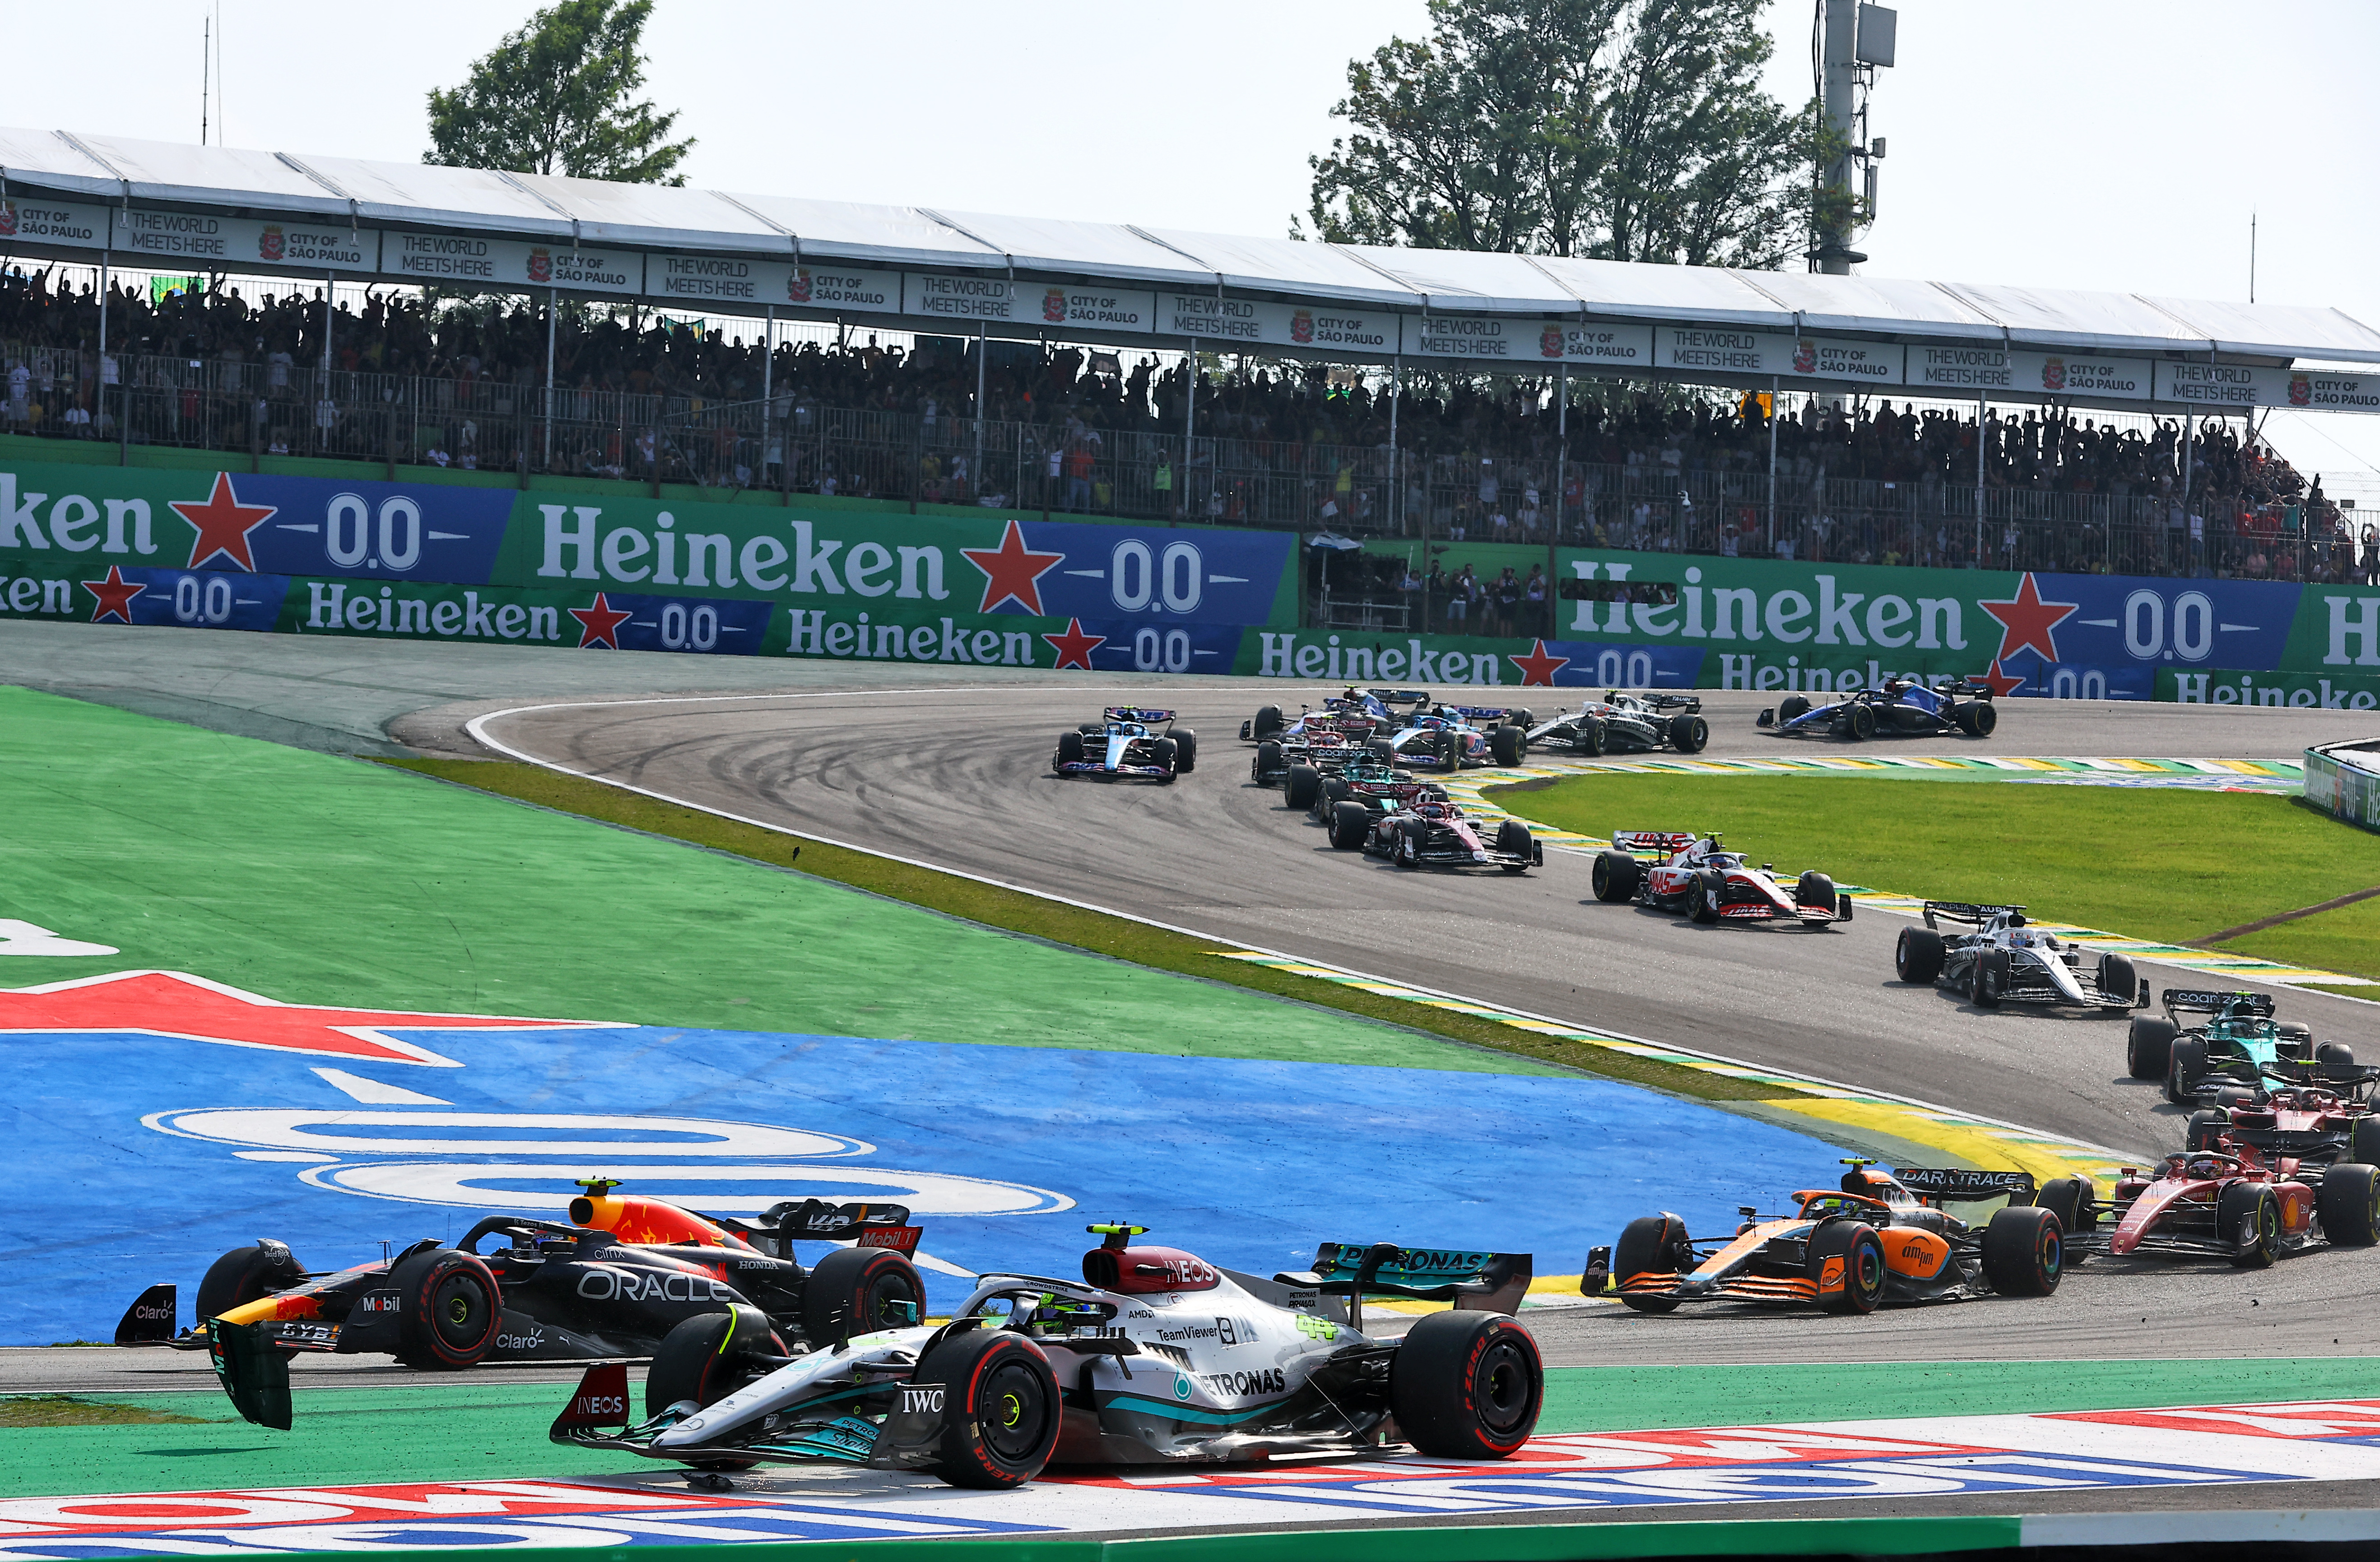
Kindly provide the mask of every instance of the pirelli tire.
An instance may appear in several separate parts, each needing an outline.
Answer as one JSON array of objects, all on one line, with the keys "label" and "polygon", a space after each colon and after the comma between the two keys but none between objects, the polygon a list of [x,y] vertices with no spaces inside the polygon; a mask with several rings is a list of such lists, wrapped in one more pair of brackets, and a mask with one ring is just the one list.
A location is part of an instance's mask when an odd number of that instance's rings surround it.
[{"label": "pirelli tire", "polygon": [[2356,1162],[2338,1162],[2325,1170],[2316,1194],[2316,1213],[2326,1241],[2339,1247],[2369,1247],[2380,1243],[2380,1167]]},{"label": "pirelli tire", "polygon": [[2000,1295],[2043,1297],[2056,1292],[2064,1268],[2066,1229],[2057,1210],[2036,1205],[2007,1207],[1994,1213],[1986,1226],[1981,1242],[1981,1260],[1986,1282]]},{"label": "pirelli tire", "polygon": [[1197,753],[1197,735],[1194,729],[1170,728],[1166,735],[1175,744],[1177,750],[1176,770],[1180,773],[1186,774],[1195,771]]},{"label": "pirelli tire", "polygon": [[1591,888],[1596,899],[1606,903],[1626,902],[1634,899],[1642,883],[1642,865],[1630,854],[1615,850],[1608,850],[1597,854],[1591,869]]},{"label": "pirelli tire", "polygon": [[1527,744],[1525,728],[1506,724],[1492,729],[1488,734],[1489,747],[1498,766],[1508,768],[1518,766],[1525,755]]},{"label": "pirelli tire", "polygon": [[[676,1404],[690,1402],[699,1409],[713,1404],[769,1374],[780,1343],[768,1328],[766,1317],[747,1303],[722,1313],[701,1314],[679,1322],[657,1346],[647,1375],[645,1390],[647,1419],[655,1418]],[[698,1471],[729,1471],[755,1469],[759,1461],[719,1456],[696,1455],[684,1461]]]},{"label": "pirelli tire", "polygon": [[2207,1047],[2203,1036],[2185,1035],[2177,1037],[2169,1048],[2168,1067],[2165,1075],[2165,1090],[2168,1103],[2179,1106],[2194,1105],[2197,1090],[2208,1072]]},{"label": "pirelli tire", "polygon": [[197,1320],[201,1325],[265,1296],[302,1283],[306,1273],[286,1244],[266,1240],[225,1253],[212,1264],[199,1285],[196,1298]]},{"label": "pirelli tire", "polygon": [[1916,926],[1903,926],[1898,936],[1894,955],[1896,975],[1901,982],[1918,985],[1930,985],[1939,978],[1947,949],[1942,936],[1933,929]]},{"label": "pirelli tire", "polygon": [[910,1325],[924,1315],[925,1290],[917,1270],[905,1255],[888,1248],[838,1248],[822,1257],[805,1278],[800,1302],[801,1329],[812,1349],[829,1348],[850,1337]]},{"label": "pirelli tire", "polygon": [[2099,989],[2103,999],[2112,999],[2120,996],[2126,1007],[2137,1007],[2139,989],[2136,969],[2130,956],[2119,953],[2107,953],[2101,957],[2097,978]]},{"label": "pirelli tire", "polygon": [[1709,738],[1708,721],[1701,715],[1691,712],[1682,712],[1670,719],[1666,734],[1670,746],[1678,753],[1690,755],[1701,752],[1707,745]]},{"label": "pirelli tire", "polygon": [[[1825,1221],[1813,1231],[1806,1243],[1806,1274],[1818,1290],[1814,1301],[1822,1312],[1863,1315],[1873,1313],[1883,1302],[1888,1282],[1888,1267],[1882,1240],[1875,1229],[1863,1222],[1840,1219]],[[1840,1271],[1830,1276],[1829,1263],[1840,1263]]]},{"label": "pirelli tire", "polygon": [[1257,784],[1266,784],[1269,778],[1280,775],[1283,769],[1282,747],[1277,740],[1268,739],[1258,744],[1256,756],[1252,762],[1251,780]]},{"label": "pirelli tire", "polygon": [[1281,731],[1284,724],[1281,706],[1268,705],[1260,708],[1254,719],[1251,729],[1252,736],[1260,743]]},{"label": "pirelli tire", "polygon": [[1360,851],[1372,830],[1373,813],[1362,804],[1351,801],[1342,801],[1335,805],[1330,822],[1330,843],[1333,849],[1342,851]]},{"label": "pirelli tire", "polygon": [[1462,733],[1451,730],[1441,730],[1437,734],[1437,754],[1440,766],[1450,773],[1459,772],[1463,765],[1466,747],[1466,741]]},{"label": "pirelli tire", "polygon": [[1524,872],[1534,864],[1539,854],[1536,844],[1525,825],[1515,819],[1507,818],[1499,824],[1495,848],[1499,853],[1520,857],[1520,862],[1500,865],[1507,874],[1517,874]]},{"label": "pirelli tire", "polygon": [[1980,701],[1968,708],[1973,710],[1972,734],[1979,738],[1989,737],[1995,733],[1997,725],[1997,706],[1989,701]]},{"label": "pirelli tire", "polygon": [[1794,898],[1796,906],[1804,911],[1815,911],[1825,914],[1820,920],[1803,926],[1822,930],[1830,925],[1839,907],[1839,900],[1835,886],[1829,876],[1815,870],[1807,870],[1800,875],[1796,884]]},{"label": "pirelli tire", "polygon": [[397,1359],[416,1370],[458,1370],[479,1364],[494,1346],[503,1312],[501,1289],[491,1269],[478,1255],[453,1249],[433,1249],[400,1261],[390,1277],[390,1287],[398,1292]]},{"label": "pirelli tire", "polygon": [[1014,1331],[978,1328],[941,1338],[920,1361],[913,1384],[919,1387],[941,1386],[944,1392],[943,1428],[937,1439],[935,1473],[947,1483],[965,1488],[992,1489],[1020,1486],[1039,1474],[1058,1444],[1062,1400],[1049,1358],[1031,1340]]},{"label": "pirelli tire", "polygon": [[1053,769],[1060,766],[1083,763],[1087,757],[1085,735],[1077,730],[1061,733],[1057,743]]},{"label": "pirelli tire", "polygon": [[1151,745],[1155,761],[1163,770],[1163,781],[1170,783],[1176,780],[1180,771],[1178,745],[1171,738],[1159,738]]},{"label": "pirelli tire", "polygon": [[2010,963],[2008,951],[1999,950],[1985,950],[1979,954],[1970,969],[1969,999],[1979,1009],[1998,1009],[2008,988]]},{"label": "pirelli tire", "polygon": [[2062,1230],[2070,1236],[2085,1232],[2095,1223],[2094,1185],[2087,1179],[2075,1177],[2051,1179],[2037,1189],[2033,1201],[2034,1206],[2049,1210],[2057,1214]]},{"label": "pirelli tire", "polygon": [[1283,781],[1284,805],[1294,811],[1310,807],[1319,792],[1321,772],[1310,763],[1299,762],[1289,767]]},{"label": "pirelli tire", "polygon": [[2270,1185],[2259,1182],[2235,1181],[2222,1185],[2217,1196],[2217,1231],[2222,1240],[2238,1244],[2230,1261],[2236,1267],[2265,1269],[2277,1262],[2285,1249],[2278,1200]]},{"label": "pirelli tire", "polygon": [[2355,1066],[2355,1059],[2351,1046],[2335,1041],[2320,1043],[2314,1049],[2313,1059],[2317,1064],[2333,1068],[2351,1068]]},{"label": "pirelli tire", "polygon": [[1863,700],[1849,702],[1845,714],[1847,719],[1847,735],[1854,741],[1864,742],[1874,738],[1877,730],[1874,708]]},{"label": "pirelli tire", "polygon": [[1676,1297],[1653,1294],[1632,1294],[1625,1287],[1631,1275],[1668,1275],[1679,1278],[1691,1270],[1693,1255],[1683,1222],[1676,1215],[1667,1213],[1633,1219],[1625,1227],[1613,1252],[1610,1272],[1623,1305],[1640,1314],[1663,1314],[1674,1312],[1680,1303]]},{"label": "pirelli tire", "polygon": [[2380,1165],[2380,1119],[2362,1115],[2351,1120],[2348,1158],[2355,1163]]},{"label": "pirelli tire", "polygon": [[2208,1108],[2192,1112],[2185,1127],[2185,1150],[2198,1152],[2214,1148],[2216,1141],[2229,1131],[2231,1123],[2229,1111],[2218,1108]]},{"label": "pirelli tire", "polygon": [[1808,712],[1812,703],[1804,696],[1797,693],[1788,695],[1781,699],[1777,708],[1777,723],[1780,728]]},{"label": "pirelli tire", "polygon": [[2158,1016],[2135,1015],[2130,1022],[2126,1050],[2127,1070],[2131,1078],[2161,1082],[2168,1074],[2172,1046],[2179,1029],[2173,1021]]},{"label": "pirelli tire", "polygon": [[1404,1336],[1390,1362],[1390,1401],[1400,1432],[1423,1456],[1467,1460],[1505,1459],[1521,1449],[1535,1428],[1544,1403],[1544,1371],[1539,1352],[1528,1330],[1512,1318],[1496,1313],[1455,1311],[1424,1314]]},{"label": "pirelli tire", "polygon": [[1608,738],[1604,721],[1597,716],[1585,715],[1573,725],[1572,745],[1574,750],[1591,757],[1601,757],[1606,753]]},{"label": "pirelli tire", "polygon": [[1721,921],[1720,902],[1725,882],[1724,875],[1717,870],[1705,870],[1697,875],[1694,885],[1689,891],[1689,914],[1693,922],[1707,925]]}]

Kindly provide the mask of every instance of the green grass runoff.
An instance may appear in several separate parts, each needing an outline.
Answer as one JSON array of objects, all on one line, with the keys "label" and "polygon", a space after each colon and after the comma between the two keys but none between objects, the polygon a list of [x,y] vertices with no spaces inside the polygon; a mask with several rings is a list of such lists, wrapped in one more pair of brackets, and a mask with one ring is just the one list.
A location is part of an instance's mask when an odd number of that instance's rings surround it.
[{"label": "green grass runoff", "polygon": [[1159,970],[1196,976],[1390,1023],[1528,1059],[1706,1100],[1787,1098],[1794,1091],[1652,1061],[1312,978],[1217,957],[1216,942],[835,845],[796,838],[589,781],[514,762],[416,759],[381,762],[523,802],[776,866],[982,924]]},{"label": "green grass runoff", "polygon": [[[2179,944],[2380,884],[2380,839],[2278,796],[2182,790],[1970,783],[1847,776],[1715,776],[1605,773],[1489,790],[1485,795],[1527,818],[1600,838],[1619,829],[1720,831],[1729,848],[1797,870],[1815,866],[1842,882],[1938,900],[2024,904],[2039,917]],[[2220,947],[2277,961],[2380,978],[2380,901],[2369,901],[2249,935]]]}]

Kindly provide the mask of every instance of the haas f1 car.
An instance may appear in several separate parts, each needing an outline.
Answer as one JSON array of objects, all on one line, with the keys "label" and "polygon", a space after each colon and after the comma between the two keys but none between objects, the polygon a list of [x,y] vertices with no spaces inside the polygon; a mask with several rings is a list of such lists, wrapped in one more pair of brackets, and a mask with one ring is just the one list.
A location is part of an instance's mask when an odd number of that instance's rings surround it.
[{"label": "haas f1 car", "polygon": [[2320,1243],[2341,1247],[2369,1247],[2380,1242],[2380,1166],[2335,1160],[2326,1166],[2301,1160],[2277,1144],[2260,1147],[2245,1136],[2222,1132],[2201,1146],[2170,1156],[2148,1177],[2127,1168],[2115,1192],[2116,1226],[2106,1245],[2110,1255],[2143,1253],[2219,1257],[2243,1267],[2267,1267],[2284,1256]]},{"label": "haas f1 car", "polygon": [[[1263,1278],[1220,1269],[1182,1250],[1134,1244],[1145,1227],[1092,1225],[1105,1240],[1084,1256],[1082,1279],[988,1273],[948,1325],[880,1330],[793,1357],[770,1345],[764,1321],[745,1310],[685,1324],[664,1342],[648,1375],[644,1420],[613,1432],[627,1420],[625,1368],[593,1368],[552,1431],[555,1441],[617,1449],[714,1471],[810,1460],[929,1471],[955,1486],[1005,1487],[1031,1481],[1048,1462],[1144,1465],[1384,1452],[1402,1441],[1434,1458],[1472,1460],[1508,1458],[1529,1437],[1543,1401],[1543,1371],[1534,1340],[1512,1317],[1532,1275],[1528,1255],[1323,1244],[1312,1272]],[[1362,1330],[1365,1295],[1451,1302],[1457,1310],[1423,1315],[1400,1339],[1369,1338]]]},{"label": "haas f1 car", "polygon": [[1674,832],[1625,831],[1614,833],[1609,849],[1597,854],[1590,878],[1597,900],[1611,903],[1627,902],[1689,914],[1694,922],[1794,920],[1805,928],[1821,929],[1854,916],[1850,894],[1839,891],[1830,877],[1815,870],[1802,871],[1789,892],[1772,864],[1752,865],[1740,854],[1721,850],[1720,837]]},{"label": "haas f1 car", "polygon": [[[568,1208],[574,1226],[499,1215],[481,1221],[454,1248],[427,1239],[389,1257],[333,1273],[306,1272],[285,1243],[269,1240],[223,1254],[200,1283],[197,1328],[175,1338],[176,1288],[161,1284],[138,1299],[118,1327],[116,1342],[209,1349],[225,1388],[248,1420],[287,1428],[287,1358],[298,1351],[391,1354],[416,1369],[460,1369],[486,1361],[565,1361],[648,1356],[686,1320],[745,1308],[764,1320],[763,1333],[816,1342],[916,1318],[926,1292],[910,1258],[920,1232],[900,1205],[785,1202],[763,1213],[758,1224],[699,1215],[658,1199],[613,1195],[613,1181],[595,1178]],[[795,1241],[852,1241],[807,1268],[793,1255]],[[480,1244],[492,1235],[507,1244],[483,1256]]]},{"label": "haas f1 car", "polygon": [[[1979,1008],[1995,1008],[2003,1002],[2128,1011],[2147,1005],[2150,985],[2136,975],[2130,956],[2103,951],[2087,969],[2082,948],[2029,926],[2022,906],[1928,902],[1924,905],[1924,926],[1901,928],[1895,947],[1895,974],[1905,983],[1936,985],[1961,992]],[[1945,921],[1965,925],[1971,930],[1946,935],[1939,926]]]},{"label": "haas f1 car", "polygon": [[1668,693],[1632,694],[1612,689],[1600,702],[1587,702],[1575,713],[1562,715],[1530,729],[1525,736],[1527,747],[1558,747],[1578,755],[1599,757],[1608,753],[1643,753],[1668,747],[1681,754],[1696,754],[1708,745],[1708,720],[1701,715],[1700,696]]},{"label": "haas f1 car", "polygon": [[[1581,1285],[1587,1295],[1600,1294],[1609,1277],[1624,1305],[1641,1313],[1668,1314],[1685,1302],[1718,1302],[1813,1307],[1830,1313],[1864,1314],[1887,1304],[1964,1300],[1986,1293],[2044,1297],[2058,1289],[2066,1258],[2067,1214],[2088,1219],[2089,1192],[2080,1179],[2047,1184],[2037,1202],[2031,1175],[1950,1168],[1904,1168],[1890,1176],[1854,1157],[1839,1191],[1801,1191],[1794,1216],[1763,1220],[1744,1205],[1742,1225],[1727,1240],[1694,1240],[1678,1216],[1667,1213],[1632,1220],[1614,1249],[1594,1249]],[[1978,1229],[1948,1214],[1941,1202],[1985,1202],[1998,1196],[2010,1201]]]},{"label": "haas f1 car", "polygon": [[1173,711],[1122,707],[1105,708],[1101,721],[1080,723],[1075,730],[1061,733],[1052,760],[1052,772],[1062,777],[1088,777],[1096,779],[1149,779],[1171,784],[1178,775],[1195,770],[1197,735],[1190,729],[1172,726]]},{"label": "haas f1 car", "polygon": [[1954,733],[1987,738],[1996,729],[1997,716],[1990,686],[1961,679],[1935,688],[1907,678],[1892,678],[1879,689],[1863,690],[1840,702],[1814,706],[1803,694],[1787,695],[1775,708],[1762,710],[1755,725],[1781,736],[1835,736],[1863,741],[1880,736],[1924,736]]},{"label": "haas f1 car", "polygon": [[2270,995],[2251,992],[2168,988],[2163,998],[2164,1018],[2142,1014],[2133,1018],[2127,1039],[2127,1070],[2133,1078],[2163,1081],[2168,1100],[2179,1106],[2212,1103],[2224,1091],[2262,1089],[2266,1068],[2288,1060],[2352,1066],[2352,1050],[2336,1041],[2317,1046],[2308,1026],[2275,1020],[2276,1003]]}]

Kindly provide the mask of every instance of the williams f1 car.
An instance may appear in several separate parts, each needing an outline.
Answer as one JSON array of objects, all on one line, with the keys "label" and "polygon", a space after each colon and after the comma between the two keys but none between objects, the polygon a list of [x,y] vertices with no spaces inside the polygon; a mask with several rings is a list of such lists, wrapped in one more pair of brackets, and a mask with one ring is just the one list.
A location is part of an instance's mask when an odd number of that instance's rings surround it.
[{"label": "williams f1 car", "polygon": [[2265,1150],[2226,1132],[2202,1147],[2171,1155],[2149,1176],[2127,1168],[2115,1190],[2115,1226],[2106,1243],[2111,1256],[2141,1253],[2221,1257],[2241,1267],[2266,1268],[2280,1258],[2319,1243],[2341,1247],[2369,1247],[2380,1242],[2380,1167],[2355,1161],[2307,1167],[2283,1152]]},{"label": "williams f1 car", "polygon": [[[2056,1291],[2065,1265],[2068,1229],[2058,1207],[2088,1208],[2088,1192],[2082,1180],[2058,1180],[2034,1203],[2031,1175],[1952,1168],[1904,1168],[1890,1176],[1854,1156],[1838,1192],[1813,1190],[1794,1193],[1800,1208],[1790,1217],[1761,1219],[1750,1205],[1734,1235],[1724,1240],[1694,1240],[1678,1216],[1665,1213],[1631,1221],[1614,1249],[1594,1249],[1581,1285],[1586,1295],[1599,1295],[1610,1279],[1623,1305],[1641,1313],[1666,1314],[1691,1301],[1815,1307],[1828,1313],[1866,1314],[1886,1304],[1964,1300],[1986,1293],[2043,1297]],[[1945,1201],[1977,1203],[2003,1197],[2010,1201],[1978,1229],[1941,1208]]]},{"label": "williams f1 car", "polygon": [[[2115,1010],[2143,1008],[2149,1000],[2149,983],[2136,975],[2131,958],[2120,953],[2102,952],[2088,969],[2081,948],[2029,926],[2021,906],[1926,902],[1922,927],[1902,927],[1895,950],[1895,972],[1903,983],[1937,985],[1963,993],[1976,1007],[1992,1008],[2004,1002]],[[1970,931],[1946,935],[1938,926],[1945,921],[1968,925]]]},{"label": "williams f1 car", "polygon": [[1508,817],[1498,820],[1490,836],[1486,820],[1468,816],[1437,787],[1408,781],[1375,791],[1394,796],[1395,807],[1384,810],[1352,797],[1334,804],[1330,826],[1332,847],[1343,850],[1357,849],[1404,868],[1493,866],[1513,876],[1543,864],[1543,848],[1520,820]]},{"label": "williams f1 car", "polygon": [[1106,708],[1099,722],[1086,722],[1060,735],[1051,768],[1058,776],[1102,779],[1148,779],[1168,783],[1196,769],[1196,735],[1193,730],[1173,726],[1173,711],[1122,707]]},{"label": "williams f1 car", "polygon": [[[1092,1225],[1105,1240],[1084,1256],[1082,1280],[988,1273],[949,1324],[862,1334],[794,1357],[769,1344],[764,1321],[745,1310],[684,1325],[664,1342],[647,1377],[645,1419],[628,1423],[624,1368],[593,1368],[551,1432],[555,1441],[625,1451],[714,1471],[812,1460],[929,1471],[955,1486],[1004,1487],[1029,1482],[1049,1462],[1143,1465],[1382,1453],[1402,1441],[1435,1459],[1505,1459],[1524,1446],[1542,1406],[1543,1371],[1534,1340],[1512,1317],[1532,1274],[1528,1255],[1323,1244],[1312,1272],[1261,1277],[1220,1269],[1178,1249],[1134,1244],[1141,1226]],[[1451,1302],[1457,1310],[1423,1315],[1399,1340],[1364,1334],[1361,1300],[1367,1295]]]},{"label": "williams f1 car", "polygon": [[1600,702],[1586,702],[1579,710],[1533,727],[1526,733],[1526,747],[1558,747],[1578,755],[1599,757],[1608,753],[1643,753],[1667,747],[1682,754],[1699,753],[1707,744],[1710,732],[1697,696],[1663,693],[1633,694],[1611,689]]},{"label": "williams f1 car", "polygon": [[1820,929],[1854,916],[1850,894],[1839,891],[1830,877],[1815,870],[1802,871],[1788,892],[1771,864],[1751,865],[1742,854],[1721,850],[1720,837],[1674,832],[1625,831],[1614,833],[1609,849],[1597,854],[1590,878],[1597,900],[1610,903],[1627,902],[1689,914],[1694,922],[1792,919],[1806,928]]},{"label": "williams f1 car", "polygon": [[[2181,1107],[2211,1102],[2225,1089],[2254,1091],[2262,1087],[2266,1067],[2287,1060],[2353,1065],[2352,1050],[2337,1042],[2316,1045],[2307,1025],[2275,1020],[2276,1005],[2270,995],[2251,992],[2168,988],[2163,998],[2164,1018],[2141,1014],[2132,1020],[2127,1041],[2127,1070],[2133,1078],[2163,1081],[2168,1100]],[[2193,1024],[2191,1016],[2205,1016]]]},{"label": "williams f1 car", "polygon": [[[124,1315],[115,1341],[210,1350],[225,1388],[249,1420],[287,1427],[287,1359],[296,1352],[387,1353],[418,1369],[461,1369],[483,1362],[564,1361],[649,1356],[681,1322],[741,1307],[754,1310],[778,1336],[815,1342],[916,1317],[926,1292],[910,1258],[920,1232],[901,1205],[784,1202],[763,1213],[757,1224],[698,1215],[660,1199],[614,1195],[615,1182],[595,1178],[568,1207],[573,1226],[501,1215],[482,1220],[454,1248],[428,1239],[388,1256],[337,1272],[307,1272],[283,1242],[268,1240],[226,1253],[210,1267],[196,1295],[197,1327],[175,1338],[176,1287],[153,1286]],[[795,1241],[852,1241],[807,1267],[794,1256]],[[491,1236],[506,1244],[484,1255],[479,1248]]]},{"label": "williams f1 car", "polygon": [[1961,679],[1933,688],[1914,680],[1896,677],[1886,681],[1882,688],[1858,691],[1843,701],[1815,706],[1802,694],[1788,694],[1776,708],[1762,710],[1755,725],[1781,736],[1837,736],[1861,741],[1881,736],[1923,736],[1956,733],[1986,738],[1996,730],[1997,717],[1990,685]]}]

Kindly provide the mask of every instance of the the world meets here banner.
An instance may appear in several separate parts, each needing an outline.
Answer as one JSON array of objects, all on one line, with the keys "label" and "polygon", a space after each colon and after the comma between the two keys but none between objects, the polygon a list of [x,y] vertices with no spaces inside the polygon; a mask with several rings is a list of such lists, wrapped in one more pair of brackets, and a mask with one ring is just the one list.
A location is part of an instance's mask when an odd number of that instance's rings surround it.
[{"label": "the world meets here banner", "polygon": [[[1281,532],[1115,524],[990,511],[903,515],[816,502],[783,507],[300,476],[25,464],[0,470],[0,617],[419,640],[469,640],[545,648],[1252,676],[1436,686],[1686,687],[1844,692],[1899,674],[1988,679],[2003,697],[2105,697],[2370,709],[2380,704],[2380,587],[1876,566],[1562,548],[1553,561],[1570,589],[1554,636],[1503,638],[1301,627],[1298,539]],[[1519,566],[1545,561],[1544,550],[1473,548]]]}]

